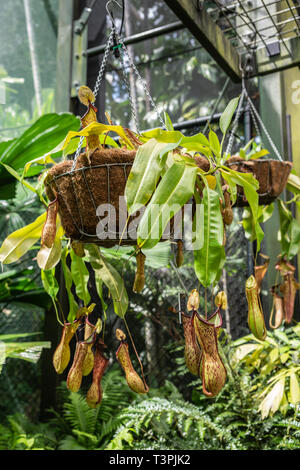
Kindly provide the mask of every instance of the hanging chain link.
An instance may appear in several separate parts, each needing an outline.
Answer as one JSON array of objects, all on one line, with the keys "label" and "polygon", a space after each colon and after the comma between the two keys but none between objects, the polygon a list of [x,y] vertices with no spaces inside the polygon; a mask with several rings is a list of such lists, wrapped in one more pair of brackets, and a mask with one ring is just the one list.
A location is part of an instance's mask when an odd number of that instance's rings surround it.
[{"label": "hanging chain link", "polygon": [[243,87],[238,106],[235,117],[233,122],[233,126],[231,131],[230,136],[226,150],[225,155],[231,154],[232,147],[233,143],[234,135],[237,129],[243,103],[245,95],[245,88]]},{"label": "hanging chain link", "polygon": [[251,99],[249,95],[245,86],[245,82],[243,77],[242,82],[242,91],[238,107],[231,132],[226,151],[227,155],[231,153],[233,142],[234,135],[237,129],[238,123],[240,117],[242,104],[245,97],[248,104],[251,117],[255,127],[258,136],[260,136],[262,143],[262,139],[259,127],[259,125],[264,132],[275,154],[280,161],[284,161],[283,160],[276,146],[273,141],[262,120]]},{"label": "hanging chain link", "polygon": [[251,109],[258,121],[268,140],[275,154],[280,161],[283,161],[283,159],[280,154],[280,153],[277,148],[272,139],[264,124],[252,101],[247,92],[246,93],[246,97]]},{"label": "hanging chain link", "polygon": [[119,42],[128,60],[129,65],[132,69],[138,78],[139,82],[140,82],[147,97],[157,116],[163,127],[164,128],[165,128],[165,124],[157,107],[154,102],[147,85],[145,81],[141,76],[129,53],[122,39],[118,38]]},{"label": "hanging chain link", "polygon": [[[104,74],[106,67],[109,54],[112,43],[113,42],[114,28],[112,28],[106,44],[104,54],[99,71],[95,84],[93,92],[95,98],[97,97]],[[72,168],[73,171],[75,169],[77,160],[80,154],[84,138],[85,137],[81,136],[80,139],[74,158]]]},{"label": "hanging chain link", "polygon": [[[114,23],[113,23],[111,31],[106,44],[103,58],[96,81],[93,93],[95,97],[97,96],[102,82],[107,63],[107,62],[111,47],[115,38],[120,46],[126,57],[130,68],[133,70],[142,86],[145,94],[147,97],[158,118],[164,129],[166,129],[165,124],[157,107],[154,102],[147,85],[145,81],[141,76],[136,66],[133,61],[131,56],[122,39],[118,35]],[[124,79],[128,92],[132,116],[136,127],[136,130],[139,131],[138,121],[136,107],[132,97],[126,73],[126,66],[124,62],[124,58],[122,56],[122,71]],[[84,138],[85,137],[81,136],[73,161],[72,170],[75,170],[77,159],[80,154]]]}]

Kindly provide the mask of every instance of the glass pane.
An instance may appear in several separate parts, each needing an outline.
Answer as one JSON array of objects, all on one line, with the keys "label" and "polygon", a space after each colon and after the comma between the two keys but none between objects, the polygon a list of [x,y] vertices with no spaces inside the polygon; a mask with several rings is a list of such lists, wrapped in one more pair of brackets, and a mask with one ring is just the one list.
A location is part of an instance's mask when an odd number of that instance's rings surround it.
[{"label": "glass pane", "polygon": [[7,2],[2,2],[0,12],[1,27],[0,32],[0,41],[2,45],[0,53],[0,141],[7,140],[18,136],[42,113],[53,111],[56,65],[57,18],[58,10],[58,0],[11,0]]}]

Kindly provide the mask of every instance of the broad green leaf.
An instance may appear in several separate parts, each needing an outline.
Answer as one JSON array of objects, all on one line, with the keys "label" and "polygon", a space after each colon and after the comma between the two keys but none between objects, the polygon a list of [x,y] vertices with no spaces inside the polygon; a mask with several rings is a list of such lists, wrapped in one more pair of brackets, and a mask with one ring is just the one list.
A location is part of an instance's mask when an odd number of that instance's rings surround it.
[{"label": "broad green leaf", "polygon": [[76,314],[78,310],[78,305],[71,290],[72,288],[73,281],[71,272],[67,264],[66,259],[68,254],[68,250],[66,246],[62,251],[61,254],[61,264],[63,272],[65,283],[65,287],[67,292],[69,303],[69,313],[67,319],[70,322],[74,321],[76,317]]},{"label": "broad green leaf", "polygon": [[219,125],[222,132],[225,135],[229,127],[232,120],[233,115],[238,105],[238,104],[240,97],[236,97],[229,102],[221,116],[219,121]]},{"label": "broad green leaf", "polygon": [[0,157],[1,162],[9,165],[16,170],[23,168],[27,162],[31,161],[33,158],[37,158],[42,156],[49,152],[64,139],[68,131],[72,130],[79,129],[80,125],[80,120],[71,113],[58,114],[54,113],[50,113],[42,116],[28,129],[17,139],[13,140],[10,145],[5,148]]},{"label": "broad green leaf", "polygon": [[11,343],[13,342],[6,343],[6,350],[5,352],[7,357],[11,357],[12,358],[25,360],[32,363],[36,363],[39,359],[43,348],[49,349],[51,347],[51,343],[48,341],[41,341],[37,342]]},{"label": "broad green leaf", "polygon": [[203,197],[201,204],[197,204],[193,227],[194,237],[194,266],[196,274],[200,282],[204,287],[208,287],[215,282],[225,259],[225,255],[223,243],[224,227],[220,207],[219,196],[217,192],[211,189],[206,185],[203,191]]},{"label": "broad green leaf", "polygon": [[166,172],[160,182],[152,198],[145,211],[139,224],[137,233],[138,239],[138,244],[145,249],[153,248],[160,240],[169,221],[193,195],[197,171],[197,167],[188,166],[180,163],[174,163]]},{"label": "broad green leaf", "polygon": [[57,222],[57,226],[55,239],[53,244],[51,248],[45,246],[41,246],[41,247],[37,255],[37,260],[38,266],[42,269],[46,271],[55,267],[59,263],[61,255],[61,240],[64,234],[64,231],[61,224],[60,218],[58,215]]},{"label": "broad green leaf", "polygon": [[4,264],[8,264],[18,260],[22,256],[40,239],[44,223],[45,223],[47,214],[46,212],[41,215],[32,223],[14,232],[7,237],[4,241],[0,249],[0,261]]},{"label": "broad green leaf", "polygon": [[107,287],[112,295],[114,306],[115,313],[122,318],[124,317],[128,307],[128,298],[125,286],[123,280],[117,271],[102,255],[99,249],[96,245],[88,244],[84,246],[88,252],[88,260],[95,272],[95,277],[99,277]]},{"label": "broad green leaf", "polygon": [[130,215],[146,205],[154,192],[157,182],[161,175],[163,167],[165,163],[164,155],[173,149],[178,146],[179,142],[167,144],[152,139],[138,148],[132,168],[128,177],[125,192],[126,202],[127,200],[128,214]]},{"label": "broad green leaf", "polygon": [[297,376],[294,372],[290,374],[290,400],[292,404],[297,405],[300,401],[300,390],[299,381]]},{"label": "broad green leaf", "polygon": [[79,299],[83,300],[85,308],[90,302],[91,298],[88,290],[89,272],[86,266],[84,261],[81,257],[77,256],[72,249],[70,253],[71,259],[71,274],[75,285],[76,293]]}]

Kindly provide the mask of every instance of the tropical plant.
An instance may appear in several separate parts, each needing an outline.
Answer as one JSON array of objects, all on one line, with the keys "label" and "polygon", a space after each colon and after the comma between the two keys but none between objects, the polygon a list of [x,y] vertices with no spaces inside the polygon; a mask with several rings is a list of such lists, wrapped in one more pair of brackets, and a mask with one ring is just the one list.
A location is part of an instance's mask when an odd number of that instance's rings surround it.
[{"label": "tropical plant", "polygon": [[233,369],[244,367],[252,377],[251,393],[258,406],[262,419],[273,415],[279,410],[284,416],[290,408],[294,408],[296,417],[297,415],[300,401],[300,368],[299,364],[300,330],[300,323],[293,327],[276,329],[273,333],[269,332],[265,340],[261,341],[256,338],[252,335],[245,336],[234,342],[233,346],[236,348],[232,359]]},{"label": "tropical plant", "polygon": [[50,348],[50,342],[46,341],[41,341],[19,342],[14,341],[14,340],[40,334],[39,332],[35,333],[24,333],[8,334],[0,335],[0,373],[7,357],[11,357],[17,359],[22,359],[29,362],[36,363],[40,357],[43,348]]},{"label": "tropical plant", "polygon": [[[44,191],[47,184],[51,187],[51,173],[44,169],[38,186],[31,186],[26,177],[35,173],[40,165],[52,165],[56,156],[63,151],[66,156],[75,150],[79,137],[87,148],[88,162],[90,151],[107,146],[137,151],[125,188],[128,218],[146,206],[137,229],[137,246],[133,248],[130,256],[136,255],[137,267],[134,290],[143,290],[145,255],[160,242],[170,219],[178,213],[192,196],[196,203],[194,216],[190,218],[195,273],[199,282],[205,289],[204,313],[198,312],[200,298],[189,309],[192,313],[191,334],[196,336],[203,353],[198,373],[203,368],[203,389],[210,396],[216,395],[225,383],[226,371],[218,352],[216,335],[212,335],[212,330],[218,330],[221,325],[220,308],[226,309],[226,300],[216,300],[217,311],[209,317],[206,289],[217,287],[225,261],[225,227],[233,221],[232,206],[237,200],[238,188],[242,188],[249,204],[251,233],[259,251],[264,234],[260,226],[264,213],[259,210],[258,182],[252,173],[233,170],[227,163],[231,156],[224,151],[224,141],[240,98],[231,100],[220,118],[221,142],[212,128],[207,139],[202,133],[187,137],[178,131],[174,131],[170,118],[165,114],[165,130],[158,129],[138,134],[120,126],[97,123],[93,92],[87,87],[80,87],[78,99],[89,108],[82,119],[83,130],[79,131],[70,131],[64,140],[51,150],[47,149],[42,156],[26,161],[21,175],[7,164],[11,161],[18,162],[16,150],[11,153],[9,147],[5,151],[5,168],[45,203]],[[42,213],[35,221],[8,236],[0,249],[0,258],[4,265],[16,261],[41,239],[42,243],[37,258],[44,288],[52,299],[58,320],[63,326],[62,338],[55,357],[55,367],[60,374],[65,369],[69,355],[68,342],[84,318],[94,310],[88,285],[90,270],[94,271],[97,293],[104,311],[105,323],[107,306],[103,298],[103,284],[107,287],[111,295],[115,313],[123,320],[128,330],[125,316],[129,303],[123,279],[96,244],[69,240],[64,233],[64,220],[58,215],[60,208],[59,196],[53,199],[49,188],[47,194],[50,201],[46,212]],[[255,329],[258,337],[265,335],[263,316],[260,308],[256,281],[252,275],[250,291],[246,290],[249,306],[248,324],[251,330]],[[55,275],[55,267],[61,261],[69,303],[69,312],[63,322],[58,317],[57,298],[59,288]],[[120,356],[126,337],[122,331],[117,357],[124,369],[127,379],[135,375],[129,356],[121,360]],[[73,365],[82,366],[88,343],[77,346],[82,349]],[[251,159],[263,157],[268,151],[255,148],[250,153]],[[101,326],[93,332],[91,343],[99,342]],[[213,379],[212,369],[217,360],[219,365],[217,369],[224,372]],[[119,144],[107,134],[111,132],[118,134]],[[78,371],[71,368],[69,386]],[[17,145],[17,150],[31,131],[27,131]],[[215,338],[214,345],[207,345],[207,337]],[[251,143],[239,152],[245,156]],[[77,379],[75,385],[70,388],[78,391]],[[78,299],[83,305],[83,309],[78,308]],[[97,354],[104,358],[101,347]],[[99,373],[102,378],[105,367],[103,358],[103,371]],[[138,390],[132,383],[128,385]]]}]

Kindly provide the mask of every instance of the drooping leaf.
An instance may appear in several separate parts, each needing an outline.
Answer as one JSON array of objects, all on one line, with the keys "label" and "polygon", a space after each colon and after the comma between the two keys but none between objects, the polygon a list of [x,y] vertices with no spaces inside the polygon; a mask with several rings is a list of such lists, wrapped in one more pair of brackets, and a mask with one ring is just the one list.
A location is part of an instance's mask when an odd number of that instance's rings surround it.
[{"label": "drooping leaf", "polygon": [[115,313],[123,319],[128,307],[128,298],[125,286],[123,280],[120,275],[117,271],[102,255],[99,249],[96,245],[88,244],[84,246],[88,252],[88,260],[95,272],[95,276],[99,276],[102,281],[106,285],[110,292],[113,300]]},{"label": "drooping leaf", "polygon": [[153,248],[160,240],[169,221],[182,207],[190,198],[193,195],[197,171],[197,167],[190,166],[180,163],[174,163],[166,172],[160,182],[152,198],[145,211],[139,224],[137,233],[138,237],[138,244],[145,249]]},{"label": "drooping leaf", "polygon": [[126,184],[125,193],[129,215],[135,212],[147,204],[155,189],[157,182],[160,177],[165,162],[164,155],[179,145],[179,141],[170,144],[166,143],[158,142],[152,138],[150,141],[139,147],[130,173]]},{"label": "drooping leaf", "polygon": [[84,261],[81,257],[77,256],[72,249],[70,254],[71,258],[71,272],[72,278],[74,282],[77,296],[84,302],[84,306],[88,306],[90,302],[91,298],[89,293],[88,288],[89,273]]},{"label": "drooping leaf", "polygon": [[195,272],[201,284],[206,288],[216,281],[222,266],[225,260],[225,253],[223,244],[224,228],[220,207],[219,196],[217,192],[211,189],[206,185],[203,191],[203,198],[200,204],[197,204],[196,211],[194,218],[193,228],[194,236],[194,264]]},{"label": "drooping leaf", "polygon": [[38,241],[41,236],[43,226],[46,220],[46,212],[41,215],[32,223],[10,234],[4,241],[0,249],[0,261],[4,264],[8,264],[18,260],[22,256]]}]

